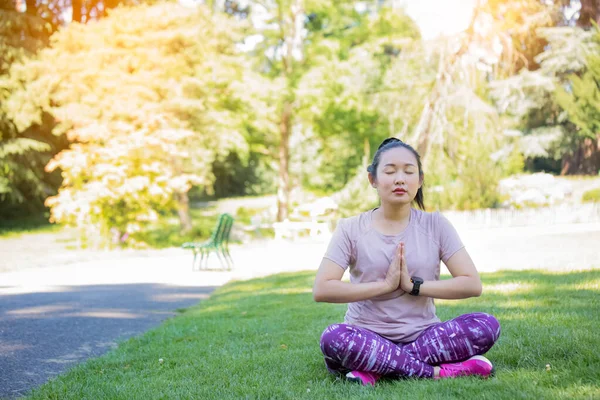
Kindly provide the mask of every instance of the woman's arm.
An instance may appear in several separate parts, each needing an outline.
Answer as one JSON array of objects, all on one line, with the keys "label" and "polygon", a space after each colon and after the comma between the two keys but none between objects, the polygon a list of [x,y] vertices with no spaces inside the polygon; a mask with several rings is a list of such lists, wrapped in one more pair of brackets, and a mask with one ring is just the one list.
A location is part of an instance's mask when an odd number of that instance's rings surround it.
[{"label": "woman's arm", "polygon": [[[458,251],[445,263],[453,278],[447,280],[427,281],[421,284],[419,296],[424,296],[442,299],[460,299],[480,296],[482,292],[482,286],[480,278],[476,268],[470,256],[464,247]],[[405,267],[406,263],[403,260],[403,268],[401,280],[401,286],[404,291],[411,292],[413,285]]]},{"label": "woman's arm", "polygon": [[388,271],[385,280],[381,281],[354,284],[340,281],[345,271],[340,266],[327,258],[323,258],[315,279],[313,290],[313,299],[318,302],[339,303],[350,303],[369,299],[378,296],[389,293],[398,288],[400,281],[400,257],[394,257]]}]

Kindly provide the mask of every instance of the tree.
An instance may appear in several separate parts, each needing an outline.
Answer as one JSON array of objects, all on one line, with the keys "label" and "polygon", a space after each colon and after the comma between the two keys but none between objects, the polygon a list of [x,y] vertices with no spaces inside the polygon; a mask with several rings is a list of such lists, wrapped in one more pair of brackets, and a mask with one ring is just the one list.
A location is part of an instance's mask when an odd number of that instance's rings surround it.
[{"label": "tree", "polygon": [[537,157],[556,161],[556,167],[561,174],[595,173],[598,169],[595,152],[590,152],[594,139],[577,127],[577,114],[570,105],[569,96],[565,96],[565,89],[571,90],[573,83],[588,69],[588,56],[598,51],[598,45],[592,41],[594,33],[580,28],[557,27],[540,29],[537,34],[548,42],[546,50],[535,57],[541,68],[535,71],[522,71],[513,77],[492,83],[492,94],[500,111],[507,117],[511,127],[520,130],[522,137],[521,145],[523,153],[533,162]]},{"label": "tree", "polygon": [[386,108],[385,102],[393,99],[395,106],[399,94],[394,90],[393,95],[389,96],[386,78],[395,60],[411,50],[420,35],[415,23],[401,10],[388,7],[382,7],[371,12],[358,13],[354,28],[340,30],[325,37],[317,50],[323,57],[302,78],[299,84],[300,117],[304,128],[312,138],[307,144],[316,148],[306,150],[304,184],[310,188],[328,192],[340,190],[356,176],[355,171],[360,165],[363,179],[366,166],[372,155],[371,149],[376,148],[383,139],[397,133],[395,124],[398,118],[394,118],[400,107],[392,111],[392,107]]},{"label": "tree", "polygon": [[[374,123],[381,132],[376,136],[382,136],[377,114],[363,106],[369,102],[361,100],[360,106],[340,93],[344,88],[336,87],[338,80],[334,79],[329,87],[323,79],[329,79],[342,69],[335,66],[343,62],[347,69],[351,58],[360,63],[360,51],[353,56],[352,50],[372,41],[371,46],[376,52],[375,57],[386,56],[383,43],[373,45],[375,38],[381,39],[386,36],[400,36],[407,33],[407,17],[397,20],[378,12],[378,7],[361,9],[355,2],[343,2],[294,0],[282,1],[252,2],[252,13],[267,15],[257,26],[262,39],[253,53],[262,57],[259,67],[263,74],[271,79],[274,86],[280,88],[270,102],[277,105],[277,118],[272,121],[278,127],[271,142],[277,146],[276,155],[279,171],[278,194],[278,220],[286,218],[289,207],[291,186],[290,165],[290,147],[293,136],[312,132],[321,143],[320,149],[319,164],[330,170],[312,171],[313,176],[325,171],[330,177],[336,165],[327,163],[338,155],[337,160],[347,157],[354,163],[364,157],[362,152],[370,138],[368,134]],[[336,94],[347,98],[347,102],[333,100]],[[354,175],[348,169],[342,183]],[[342,148],[351,149],[349,154],[339,154]],[[411,22],[411,34],[419,31]],[[381,75],[380,66],[376,66],[375,75]],[[387,51],[395,52],[394,46],[388,46]],[[355,151],[357,141],[359,150]],[[317,92],[328,97],[323,98]]]},{"label": "tree", "polygon": [[65,1],[17,0],[0,0],[0,201],[2,212],[12,216],[27,213],[36,213],[43,208],[43,200],[50,195],[55,194],[61,180],[58,171],[51,173],[44,172],[44,167],[53,156],[68,146],[68,142],[65,136],[51,134],[55,123],[50,114],[45,114],[40,123],[28,127],[23,131],[19,131],[13,121],[9,119],[4,106],[11,91],[15,89],[7,76],[11,64],[35,55],[38,51],[46,46],[52,33],[73,21],[83,23],[102,18],[111,9],[122,3],[133,3],[138,1],[102,0],[70,0]]},{"label": "tree", "polygon": [[14,206],[25,206],[30,209],[39,209],[45,197],[54,191],[52,180],[43,171],[43,167],[52,156],[52,151],[62,146],[61,141],[49,135],[44,135],[44,130],[34,126],[22,132],[18,130],[8,115],[7,101],[13,87],[8,78],[8,72],[12,64],[32,56],[41,48],[45,46],[52,31],[52,26],[38,16],[18,12],[11,1],[2,1],[0,5],[0,203],[3,214],[14,211]]},{"label": "tree", "polygon": [[576,141],[575,145],[576,151],[563,165],[563,172],[576,171],[594,175],[600,173],[600,58],[597,51],[600,47],[600,31],[596,30],[593,41],[597,46],[586,54],[587,65],[584,73],[580,76],[571,73],[568,77],[568,85],[559,86],[557,90],[556,99],[558,103],[566,112],[571,123],[577,127],[572,137]]},{"label": "tree", "polygon": [[208,186],[212,180],[210,165],[219,154],[224,155],[232,148],[245,148],[244,138],[240,134],[239,102],[234,94],[244,86],[231,84],[239,80],[244,63],[237,55],[238,25],[226,16],[214,16],[204,7],[192,9],[164,2],[158,5],[119,9],[98,23],[86,25],[73,24],[53,36],[52,47],[41,51],[39,58],[14,68],[14,79],[22,83],[23,89],[14,93],[10,100],[13,121],[22,129],[38,121],[42,110],[51,114],[61,123],[55,128],[55,134],[66,134],[73,145],[55,157],[46,169],[62,168],[64,181],[58,195],[47,200],[54,221],[97,227],[107,237],[111,229],[131,233],[160,213],[177,208],[183,230],[191,229],[187,193],[192,184]]}]

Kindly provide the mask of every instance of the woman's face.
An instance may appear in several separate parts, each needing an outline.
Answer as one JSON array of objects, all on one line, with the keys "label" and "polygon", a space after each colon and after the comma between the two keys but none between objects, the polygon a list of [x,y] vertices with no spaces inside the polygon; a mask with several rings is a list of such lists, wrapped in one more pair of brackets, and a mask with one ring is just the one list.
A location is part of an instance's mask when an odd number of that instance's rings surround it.
[{"label": "woman's face", "polygon": [[380,197],[382,202],[394,204],[410,204],[416,196],[418,190],[422,184],[420,177],[417,160],[414,154],[406,148],[402,147],[397,147],[388,150],[381,154],[380,162],[377,169],[377,177],[375,181],[372,181],[372,186],[376,188]]}]

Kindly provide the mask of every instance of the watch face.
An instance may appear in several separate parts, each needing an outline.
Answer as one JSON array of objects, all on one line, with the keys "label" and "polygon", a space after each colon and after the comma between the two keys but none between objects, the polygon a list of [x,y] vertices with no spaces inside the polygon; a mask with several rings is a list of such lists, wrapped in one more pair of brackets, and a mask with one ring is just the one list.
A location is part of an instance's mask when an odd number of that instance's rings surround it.
[{"label": "watch face", "polygon": [[425,281],[422,278],[418,277],[412,277],[411,280],[413,283],[417,283],[421,284]]}]

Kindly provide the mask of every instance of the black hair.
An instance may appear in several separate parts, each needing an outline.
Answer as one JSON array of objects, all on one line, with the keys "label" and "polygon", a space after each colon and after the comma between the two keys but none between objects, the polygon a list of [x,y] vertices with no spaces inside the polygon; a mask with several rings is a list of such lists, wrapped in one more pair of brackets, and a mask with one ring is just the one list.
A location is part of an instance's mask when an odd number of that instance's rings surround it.
[{"label": "black hair", "polygon": [[[367,168],[367,171],[372,175],[374,179],[377,179],[377,169],[379,165],[382,154],[388,150],[402,147],[407,149],[413,153],[417,161],[420,179],[422,180],[424,176],[420,156],[414,148],[401,140],[392,137],[384,140],[379,146],[374,156],[373,161]],[[424,200],[422,185],[418,190],[414,200],[421,209],[425,211]]]}]

